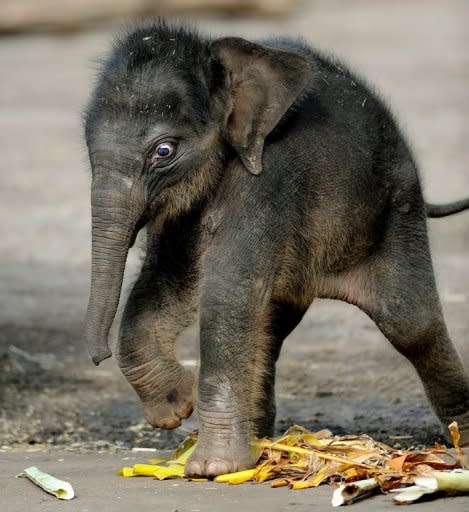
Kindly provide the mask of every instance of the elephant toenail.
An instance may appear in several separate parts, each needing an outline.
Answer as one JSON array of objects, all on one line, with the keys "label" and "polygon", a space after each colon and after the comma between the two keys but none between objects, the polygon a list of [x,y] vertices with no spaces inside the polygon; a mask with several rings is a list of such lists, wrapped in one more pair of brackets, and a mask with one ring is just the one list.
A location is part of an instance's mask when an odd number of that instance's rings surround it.
[{"label": "elephant toenail", "polygon": [[215,462],[213,462],[208,464],[207,468],[207,472],[208,476],[214,477],[223,474],[229,473],[229,469],[227,464],[223,462],[219,461]]},{"label": "elephant toenail", "polygon": [[202,470],[201,466],[198,462],[194,461],[187,463],[185,471],[187,476],[198,476],[202,475]]}]

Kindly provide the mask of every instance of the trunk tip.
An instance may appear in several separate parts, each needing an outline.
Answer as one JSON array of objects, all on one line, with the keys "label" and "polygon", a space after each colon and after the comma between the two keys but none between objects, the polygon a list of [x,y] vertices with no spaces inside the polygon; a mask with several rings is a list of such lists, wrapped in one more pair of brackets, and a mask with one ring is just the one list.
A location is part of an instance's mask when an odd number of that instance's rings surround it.
[{"label": "trunk tip", "polygon": [[95,353],[91,355],[91,358],[96,367],[97,366],[104,360],[111,357],[112,356],[112,352],[109,349]]}]

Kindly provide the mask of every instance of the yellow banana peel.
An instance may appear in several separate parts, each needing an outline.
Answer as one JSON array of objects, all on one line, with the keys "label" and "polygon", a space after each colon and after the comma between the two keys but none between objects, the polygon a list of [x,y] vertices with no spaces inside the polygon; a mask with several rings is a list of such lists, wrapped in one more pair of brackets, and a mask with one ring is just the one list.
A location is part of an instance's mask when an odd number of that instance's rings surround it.
[{"label": "yellow banana peel", "polygon": [[137,476],[134,472],[134,471],[132,467],[123,467],[118,471],[118,475],[121,476],[126,477],[130,477]]},{"label": "yellow banana peel", "polygon": [[154,476],[155,471],[156,471],[159,466],[158,465],[150,464],[135,464],[133,467],[133,471],[136,476]]},{"label": "yellow banana peel", "polygon": [[184,466],[179,464],[171,464],[167,466],[157,466],[157,468],[154,472],[153,475],[156,479],[161,480],[172,478],[183,478],[185,475],[184,470]]},{"label": "yellow banana peel", "polygon": [[184,451],[179,454],[176,458],[170,461],[170,463],[174,464],[178,464],[185,465],[187,461],[194,451],[196,447],[196,443],[195,443]]},{"label": "yellow banana peel", "polygon": [[257,469],[250,469],[226,474],[215,477],[215,482],[222,483],[228,483],[234,485],[241,484],[253,479],[253,478],[256,473]]},{"label": "yellow banana peel", "polygon": [[[254,440],[251,445],[252,453],[257,467],[217,476],[215,482],[236,485],[251,481],[258,483],[270,481],[273,488],[287,486],[295,490],[310,488],[329,482],[341,482],[341,486],[334,494],[333,506],[349,503],[380,491],[393,491],[414,482],[419,485],[409,488],[407,494],[396,496],[395,500],[414,501],[418,495],[433,492],[423,487],[430,487],[429,482],[440,490],[456,490],[469,493],[469,471],[460,473],[467,463],[459,442],[460,437],[457,423],[453,422],[449,428],[456,450],[456,455],[440,445],[418,451],[395,449],[364,435],[335,436],[327,430],[312,432],[302,427],[293,426],[283,435],[272,440],[264,439]],[[118,472],[122,477],[147,476],[162,480],[169,478],[183,478],[196,482],[206,482],[206,478],[186,478],[184,472],[185,465],[196,448],[197,437],[191,434],[177,449],[172,458],[156,457],[150,460],[151,464],[136,464],[132,467],[124,467]]]}]

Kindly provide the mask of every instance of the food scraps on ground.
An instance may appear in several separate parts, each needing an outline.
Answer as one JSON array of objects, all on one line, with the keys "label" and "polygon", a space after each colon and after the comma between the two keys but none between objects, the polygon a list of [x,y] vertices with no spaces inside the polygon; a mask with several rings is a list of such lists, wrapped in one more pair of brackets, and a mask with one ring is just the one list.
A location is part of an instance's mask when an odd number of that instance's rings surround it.
[{"label": "food scraps on ground", "polygon": [[[406,450],[394,448],[376,441],[366,434],[341,436],[335,436],[328,430],[313,432],[295,424],[281,436],[273,440],[261,439],[253,441],[252,448],[256,464],[255,468],[217,476],[215,482],[234,485],[252,481],[259,483],[269,481],[272,488],[285,486],[297,490],[316,487],[321,484],[328,483],[337,486],[332,498],[332,505],[337,506],[349,504],[379,492],[386,493],[393,491],[395,503],[411,503],[422,497],[431,494],[439,496],[442,491],[448,493],[469,492],[469,473],[466,456],[459,446],[459,432],[457,423],[453,422],[449,427],[455,449],[453,454],[444,446],[437,444],[433,447],[420,450]],[[185,478],[192,481],[207,481],[202,478],[194,479],[184,477],[184,465],[194,450],[197,442],[197,434],[191,434],[178,448],[171,459],[158,458],[150,460],[148,464],[136,464],[132,467],[124,467],[118,472],[123,477],[150,476],[160,480],[171,478]]]},{"label": "food scraps on ground", "polygon": [[51,494],[60,499],[67,500],[71,500],[75,495],[74,491],[70,483],[59,479],[47,473],[46,473],[34,466],[32,466],[25,469],[21,474],[17,475],[19,477],[25,477],[48,493]]}]

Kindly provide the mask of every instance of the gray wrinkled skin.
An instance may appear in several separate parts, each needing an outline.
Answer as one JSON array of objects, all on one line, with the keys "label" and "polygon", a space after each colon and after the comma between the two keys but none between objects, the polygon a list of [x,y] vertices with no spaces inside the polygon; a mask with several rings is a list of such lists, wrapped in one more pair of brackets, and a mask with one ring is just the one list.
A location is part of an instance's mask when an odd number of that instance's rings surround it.
[{"label": "gray wrinkled skin", "polygon": [[[116,356],[121,370],[141,398],[148,421],[156,427],[175,428],[192,413],[194,377],[175,359],[174,340],[199,315],[201,358],[197,397],[200,433],[198,447],[186,467],[187,474],[212,476],[250,466],[249,439],[271,434],[275,416],[275,366],[284,338],[294,329],[315,297],[337,299],[356,305],[369,315],[387,338],[416,368],[433,408],[444,426],[457,419],[465,442],[469,442],[469,381],[447,332],[435,284],[427,239],[426,216],[443,216],[468,207],[467,200],[447,206],[425,205],[413,156],[386,107],[358,78],[297,40],[271,40],[255,44],[235,37],[210,41],[193,32],[159,23],[137,29],[118,42],[102,71],[86,114],[86,137],[92,169],[93,263],[86,336],[90,354],[96,364],[111,355],[106,339],[117,308],[127,253],[139,229],[147,230],[147,247],[144,265],[125,306]],[[169,155],[158,153],[169,145]]]}]

